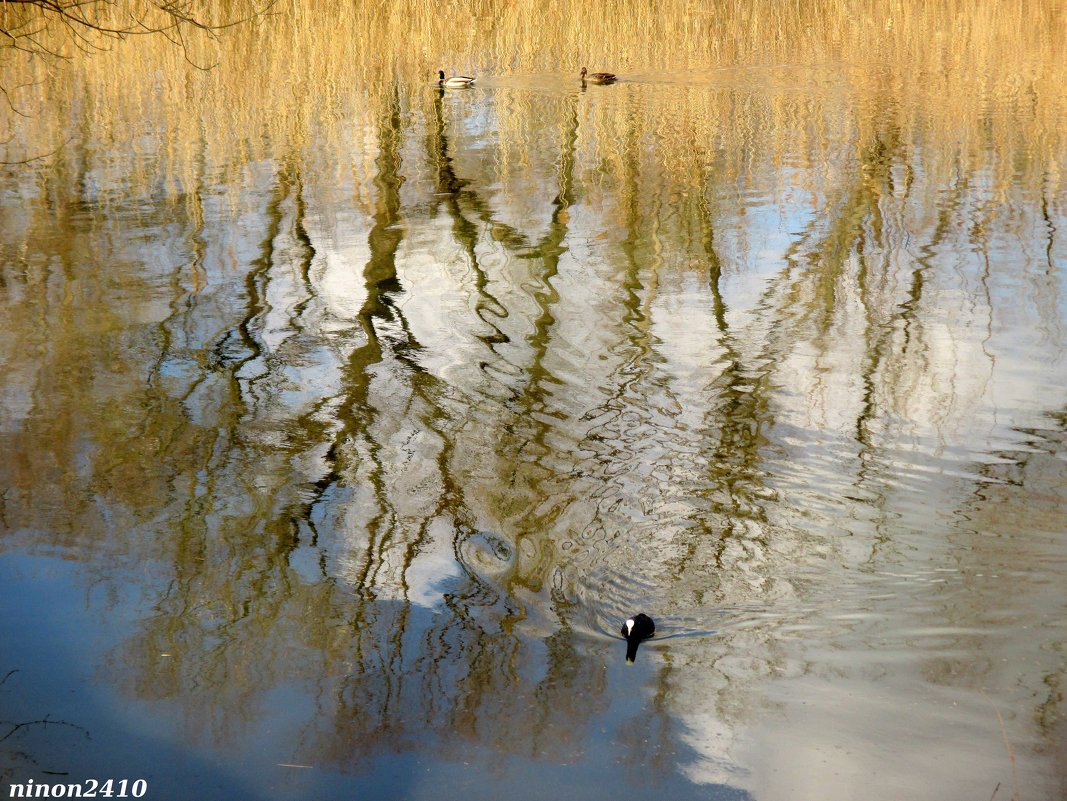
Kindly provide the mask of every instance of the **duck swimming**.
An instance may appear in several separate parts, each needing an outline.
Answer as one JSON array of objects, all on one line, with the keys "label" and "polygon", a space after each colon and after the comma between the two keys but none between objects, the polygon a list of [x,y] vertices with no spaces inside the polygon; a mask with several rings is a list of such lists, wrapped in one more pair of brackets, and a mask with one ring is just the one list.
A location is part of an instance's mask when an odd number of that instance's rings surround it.
[{"label": "duck swimming", "polygon": [[613,73],[603,72],[589,73],[585,67],[581,68],[580,78],[583,84],[587,82],[595,84],[609,84],[613,83],[617,80],[617,76]]},{"label": "duck swimming", "polygon": [[454,76],[446,78],[445,74],[443,70],[438,70],[438,86],[446,88],[462,88],[471,86],[475,82],[476,78],[472,76]]},{"label": "duck swimming", "polygon": [[628,642],[626,657],[627,663],[633,664],[640,642],[653,636],[655,632],[655,624],[652,618],[642,612],[624,621],[621,631],[622,635]]}]

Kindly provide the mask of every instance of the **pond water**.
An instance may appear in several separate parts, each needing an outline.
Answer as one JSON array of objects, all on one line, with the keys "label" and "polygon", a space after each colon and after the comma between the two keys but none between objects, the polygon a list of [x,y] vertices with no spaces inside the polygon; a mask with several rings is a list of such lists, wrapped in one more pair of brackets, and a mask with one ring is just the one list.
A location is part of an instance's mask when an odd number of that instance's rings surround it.
[{"label": "pond water", "polygon": [[[146,115],[120,138],[71,111],[70,140],[55,157],[1,168],[0,349],[0,782],[147,779],[150,798],[423,798],[922,799],[1057,798],[1067,793],[1067,536],[1067,200],[1063,121],[1034,137],[1035,100],[1025,93],[956,98],[974,123],[954,128],[934,95],[903,94],[876,68],[830,65],[625,74],[617,85],[580,87],[572,74],[484,75],[471,90],[442,91],[422,80],[399,80],[333,125],[229,148]],[[655,617],[658,631],[627,666],[618,627],[637,610]]]}]

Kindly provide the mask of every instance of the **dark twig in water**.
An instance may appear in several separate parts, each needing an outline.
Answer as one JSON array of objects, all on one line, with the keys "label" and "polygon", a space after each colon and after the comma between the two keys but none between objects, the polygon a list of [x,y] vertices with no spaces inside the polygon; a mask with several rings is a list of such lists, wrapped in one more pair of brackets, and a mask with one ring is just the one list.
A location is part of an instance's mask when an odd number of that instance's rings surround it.
[{"label": "dark twig in water", "polygon": [[[1012,801],[1020,801],[1017,777],[1016,760],[1007,735],[1006,728],[1003,718],[997,707],[983,689],[981,693],[993,709],[998,719],[1003,741],[1008,755],[1011,767],[1012,789],[1013,787]],[[999,782],[997,787],[994,791],[994,796],[999,788]]]},{"label": "dark twig in water", "polygon": [[22,728],[37,725],[53,725],[64,726],[76,729],[85,733],[87,739],[91,739],[89,731],[85,728],[72,723],[60,720],[50,720],[47,715],[44,719],[13,724],[9,721],[0,721],[7,725],[12,725],[12,729],[0,738],[0,742],[2,742],[10,737],[17,731]]},{"label": "dark twig in water", "polygon": [[26,164],[53,156],[65,147],[74,137],[70,136],[63,143],[53,150],[46,153],[28,158],[23,160],[13,161],[6,161],[0,160],[0,165],[6,166],[21,165]]}]

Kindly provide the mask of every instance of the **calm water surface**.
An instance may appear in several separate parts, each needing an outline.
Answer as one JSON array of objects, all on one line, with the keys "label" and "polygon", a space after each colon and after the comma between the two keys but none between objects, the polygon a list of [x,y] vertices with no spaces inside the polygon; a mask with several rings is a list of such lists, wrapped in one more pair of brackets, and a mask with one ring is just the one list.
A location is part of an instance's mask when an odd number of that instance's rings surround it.
[{"label": "calm water surface", "polygon": [[[293,799],[990,799],[1053,799],[1067,794],[1067,504],[1067,156],[1048,164],[1021,143],[948,132],[894,92],[854,94],[850,69],[721,70],[713,79],[645,74],[585,91],[558,75],[487,79],[471,91],[440,93],[430,85],[400,84],[333,127],[219,156],[202,132],[164,130],[151,120],[120,137],[71,120],[72,141],[57,158],[2,168],[0,279],[0,783],[146,777],[152,798]],[[637,610],[655,615],[659,630],[627,667],[620,621]],[[1026,123],[1026,100],[974,98],[991,118]],[[174,149],[196,156],[176,169]]]}]

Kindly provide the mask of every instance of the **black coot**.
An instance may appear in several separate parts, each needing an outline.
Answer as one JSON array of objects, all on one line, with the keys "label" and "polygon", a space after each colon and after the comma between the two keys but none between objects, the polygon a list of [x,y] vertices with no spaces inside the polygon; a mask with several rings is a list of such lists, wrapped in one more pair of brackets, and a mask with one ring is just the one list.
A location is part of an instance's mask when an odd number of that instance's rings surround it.
[{"label": "black coot", "polygon": [[623,624],[621,632],[628,644],[626,656],[627,663],[633,663],[640,642],[653,636],[655,631],[655,622],[648,616],[642,612],[627,619]]}]

